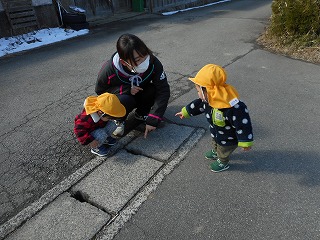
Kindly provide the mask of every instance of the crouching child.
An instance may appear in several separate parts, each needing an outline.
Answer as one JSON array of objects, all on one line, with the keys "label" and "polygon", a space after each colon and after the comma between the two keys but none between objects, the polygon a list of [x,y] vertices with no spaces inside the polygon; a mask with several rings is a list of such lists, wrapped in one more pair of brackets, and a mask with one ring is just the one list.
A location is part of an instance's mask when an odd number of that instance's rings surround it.
[{"label": "crouching child", "polygon": [[99,156],[107,156],[110,150],[109,146],[116,144],[116,139],[112,137],[112,134],[117,127],[114,120],[125,116],[126,112],[125,108],[120,102],[117,96],[109,93],[105,93],[98,96],[90,96],[86,98],[84,104],[84,108],[80,114],[75,117],[74,126],[74,132],[76,136],[78,141],[83,145],[90,145],[92,153]]},{"label": "crouching child", "polygon": [[196,75],[194,78],[188,78],[195,83],[199,98],[190,103],[179,112],[174,114],[182,119],[198,115],[204,113],[210,125],[210,130],[212,138],[212,149],[204,154],[207,159],[215,160],[210,165],[212,172],[220,172],[229,169],[229,157],[234,150],[238,147],[242,147],[244,151],[249,151],[253,144],[253,135],[251,121],[247,107],[244,102],[239,100],[239,95],[234,87],[226,83],[227,76],[225,70],[220,66],[213,64],[208,64],[203,67]]}]

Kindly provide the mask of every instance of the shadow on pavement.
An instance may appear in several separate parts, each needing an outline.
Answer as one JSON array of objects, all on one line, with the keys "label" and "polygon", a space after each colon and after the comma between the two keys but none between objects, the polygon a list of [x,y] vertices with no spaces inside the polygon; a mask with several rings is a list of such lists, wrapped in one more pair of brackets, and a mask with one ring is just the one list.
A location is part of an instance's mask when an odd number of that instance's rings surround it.
[{"label": "shadow on pavement", "polygon": [[[233,166],[228,170],[233,171],[241,171],[250,173],[261,172],[269,172],[273,174],[285,174],[300,175],[301,177],[298,183],[301,185],[309,187],[316,186],[320,185],[320,176],[318,171],[319,167],[319,162],[318,160],[320,157],[317,153],[309,152],[294,151],[266,150],[255,150],[251,152],[244,155],[239,153],[235,153],[232,158],[229,164]],[[242,160],[244,156],[247,160]]]}]

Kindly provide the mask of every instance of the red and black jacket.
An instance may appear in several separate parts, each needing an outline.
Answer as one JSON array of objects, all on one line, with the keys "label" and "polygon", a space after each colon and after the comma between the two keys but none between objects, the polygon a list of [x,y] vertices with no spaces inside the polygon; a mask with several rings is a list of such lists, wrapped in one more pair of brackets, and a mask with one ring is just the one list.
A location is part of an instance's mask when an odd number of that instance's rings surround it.
[{"label": "red and black jacket", "polygon": [[94,137],[90,133],[99,128],[102,128],[106,126],[107,122],[101,120],[101,118],[96,124],[93,120],[91,116],[86,114],[85,109],[83,109],[83,111],[75,117],[74,124],[74,132],[78,140],[82,145],[86,145],[93,141]]}]

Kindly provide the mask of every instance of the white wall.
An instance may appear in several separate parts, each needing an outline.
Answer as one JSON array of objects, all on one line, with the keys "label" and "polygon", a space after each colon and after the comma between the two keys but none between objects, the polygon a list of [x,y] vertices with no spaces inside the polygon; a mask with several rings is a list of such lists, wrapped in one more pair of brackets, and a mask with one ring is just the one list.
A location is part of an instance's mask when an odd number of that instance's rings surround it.
[{"label": "white wall", "polygon": [[52,4],[52,0],[32,0],[32,5],[35,6],[47,5],[51,5]]}]

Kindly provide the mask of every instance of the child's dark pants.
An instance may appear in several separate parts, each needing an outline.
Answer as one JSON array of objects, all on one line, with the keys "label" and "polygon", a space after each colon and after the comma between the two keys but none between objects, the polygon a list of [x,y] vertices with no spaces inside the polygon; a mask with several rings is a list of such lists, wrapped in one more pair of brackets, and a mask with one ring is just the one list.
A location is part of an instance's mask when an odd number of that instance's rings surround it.
[{"label": "child's dark pants", "polygon": [[239,146],[235,145],[227,146],[218,145],[214,139],[212,139],[213,149],[217,154],[217,155],[221,162],[225,164],[229,162],[229,157],[235,150]]}]

